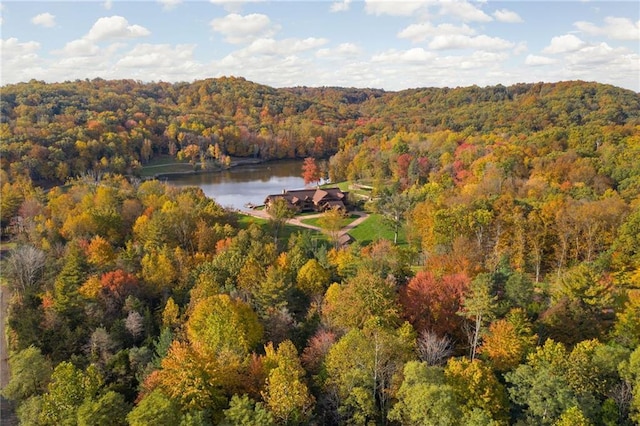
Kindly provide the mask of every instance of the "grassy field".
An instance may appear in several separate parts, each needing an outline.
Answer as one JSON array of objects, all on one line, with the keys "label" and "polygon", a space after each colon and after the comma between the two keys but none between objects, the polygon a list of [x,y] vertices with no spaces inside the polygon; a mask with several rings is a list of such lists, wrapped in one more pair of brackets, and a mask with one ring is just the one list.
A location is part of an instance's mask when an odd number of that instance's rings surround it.
[{"label": "grassy field", "polygon": [[[308,232],[313,236],[311,238],[328,242],[328,237],[321,232],[293,225],[285,225],[280,233],[279,238],[281,240],[288,240],[290,236],[299,232]],[[268,221],[264,219],[242,214],[240,214],[238,224],[240,228],[246,229],[253,223],[260,225],[264,232],[271,234],[272,233]]]},{"label": "grassy field", "polygon": [[152,177],[157,174],[179,172],[188,172],[193,171],[193,166],[187,161],[180,161],[171,157],[158,157],[160,158],[155,158],[147,164],[142,167],[141,174],[142,177]]},{"label": "grassy field", "polygon": [[344,181],[328,184],[322,185],[321,188],[338,187],[344,192],[349,192],[361,198],[369,198],[371,195],[371,190],[367,189],[353,189],[352,186],[353,182],[349,181]]},{"label": "grassy field", "polygon": [[[386,239],[393,242],[394,236],[393,228],[384,223],[380,214],[371,214],[369,218],[348,233],[358,242],[362,245],[367,245],[379,239]],[[406,244],[406,238],[403,230],[400,230],[398,237],[398,245],[402,245]]]},{"label": "grassy field", "polygon": [[[310,225],[314,226],[321,227],[320,223],[321,219],[321,217],[314,217],[316,218],[302,219],[301,218],[301,222]],[[349,215],[349,216],[344,218],[342,222],[342,227],[346,226],[355,220],[359,218],[359,216],[354,214]]]}]

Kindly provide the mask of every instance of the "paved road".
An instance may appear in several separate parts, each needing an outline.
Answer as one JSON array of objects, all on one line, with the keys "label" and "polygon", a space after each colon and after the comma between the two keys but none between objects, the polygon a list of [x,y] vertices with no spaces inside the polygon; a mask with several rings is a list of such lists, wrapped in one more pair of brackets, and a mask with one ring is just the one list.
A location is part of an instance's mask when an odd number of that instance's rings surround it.
[{"label": "paved road", "polygon": [[[322,216],[322,213],[291,218],[286,222],[291,225],[302,227],[315,230],[322,232],[322,228],[312,225],[304,223],[301,220],[316,218]],[[366,212],[358,211],[351,211],[350,214],[358,215],[360,217],[353,221],[339,231],[339,236],[346,234],[351,230],[367,219],[369,216]],[[242,210],[240,213],[268,220],[271,218],[265,210]]]}]

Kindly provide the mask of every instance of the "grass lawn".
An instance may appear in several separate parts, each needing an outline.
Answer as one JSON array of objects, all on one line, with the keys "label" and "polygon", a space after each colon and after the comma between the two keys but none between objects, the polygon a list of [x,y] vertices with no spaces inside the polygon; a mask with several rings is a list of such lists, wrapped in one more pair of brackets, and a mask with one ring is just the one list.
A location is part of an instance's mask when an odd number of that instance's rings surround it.
[{"label": "grass lawn", "polygon": [[[289,239],[291,235],[301,232],[308,232],[313,236],[311,238],[328,242],[328,237],[321,232],[293,225],[285,225],[281,231],[278,239],[285,241]],[[260,226],[264,232],[273,235],[269,225],[268,220],[247,215],[239,214],[238,217],[238,226],[242,229],[247,229],[250,225],[254,223]]]},{"label": "grass lawn", "polygon": [[349,192],[353,194],[362,198],[367,198],[371,196],[371,190],[367,189],[354,189],[350,188],[353,182],[349,181],[342,181],[340,182],[322,185],[321,188],[329,188],[338,187],[341,191],[345,192]]},{"label": "grass lawn", "polygon": [[341,191],[348,191],[349,189],[350,182],[348,181],[343,181],[341,182],[325,184],[320,186],[322,188],[332,188],[336,187],[340,188]]},{"label": "grass lawn", "polygon": [[[321,217],[314,217],[316,218],[302,219],[301,218],[301,222],[310,225],[314,226],[321,227],[320,223],[321,219]],[[347,217],[344,218],[342,222],[341,227],[345,227],[346,226],[355,220],[359,218],[359,216],[354,214],[352,214]]]},{"label": "grass lawn", "polygon": [[187,161],[181,161],[169,156],[155,158],[145,165],[143,167],[141,171],[141,177],[151,177],[157,174],[163,173],[180,172],[186,172],[193,171],[193,166]]},{"label": "grass lawn", "polygon": [[[363,222],[348,233],[362,245],[367,245],[379,239],[385,239],[393,242],[394,236],[393,229],[384,222],[381,215],[377,214],[371,214],[368,219]],[[406,238],[403,230],[401,229],[398,236],[398,245],[402,245],[406,244]]]}]

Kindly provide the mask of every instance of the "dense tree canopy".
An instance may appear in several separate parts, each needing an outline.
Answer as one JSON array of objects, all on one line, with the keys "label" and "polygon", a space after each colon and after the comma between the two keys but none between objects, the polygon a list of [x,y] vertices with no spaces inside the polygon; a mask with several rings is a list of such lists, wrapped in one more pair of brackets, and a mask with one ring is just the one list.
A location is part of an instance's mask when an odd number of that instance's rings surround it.
[{"label": "dense tree canopy", "polygon": [[[640,420],[640,95],[598,83],[572,82],[486,87],[412,89],[400,92],[335,88],[270,88],[233,77],[174,84],[95,80],[48,84],[36,81],[2,87],[0,131],[0,204],[2,236],[2,285],[10,294],[6,325],[12,376],[2,395],[15,401],[22,424],[230,425],[356,424],[441,425],[563,424],[632,425]],[[235,157],[307,159],[308,182],[318,179],[314,158],[329,157],[330,180],[349,179],[354,192],[367,192],[360,204],[391,228],[390,239],[341,245],[337,237],[344,218],[337,214],[320,222],[331,238],[283,230],[290,211],[272,211],[272,222],[247,221],[194,188],[180,188],[139,177],[140,168],[159,157],[182,159],[195,171],[226,168]]]}]

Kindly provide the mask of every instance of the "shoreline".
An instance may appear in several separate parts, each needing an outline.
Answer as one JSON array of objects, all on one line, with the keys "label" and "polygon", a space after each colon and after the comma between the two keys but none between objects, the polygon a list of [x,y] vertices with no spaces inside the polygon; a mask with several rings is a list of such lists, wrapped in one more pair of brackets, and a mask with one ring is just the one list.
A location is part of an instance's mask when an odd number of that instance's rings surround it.
[{"label": "shoreline", "polygon": [[[231,161],[230,166],[214,169],[168,172],[161,172],[148,177],[144,177],[145,180],[159,179],[184,176],[217,173],[239,167],[244,166],[261,164],[273,161],[280,161],[278,160],[268,160],[253,158],[239,158]],[[178,164],[185,164],[183,163],[175,163]]]}]

